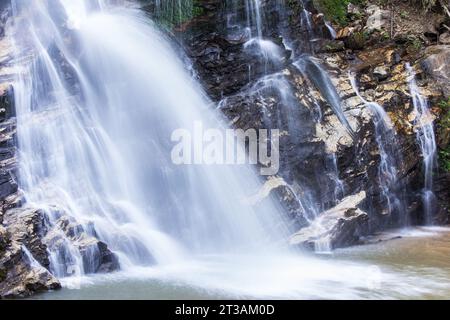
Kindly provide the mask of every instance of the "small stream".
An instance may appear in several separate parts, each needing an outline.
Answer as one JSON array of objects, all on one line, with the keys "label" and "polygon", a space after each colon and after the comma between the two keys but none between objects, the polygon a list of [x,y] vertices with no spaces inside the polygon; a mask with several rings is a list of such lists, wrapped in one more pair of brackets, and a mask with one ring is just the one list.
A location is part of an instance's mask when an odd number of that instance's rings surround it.
[{"label": "small stream", "polygon": [[[181,265],[170,265],[136,269],[130,272],[83,278],[79,280],[64,281],[66,288],[60,291],[37,295],[35,299],[238,299],[246,298],[263,299],[445,299],[450,296],[450,233],[450,228],[434,227],[423,227],[386,233],[378,236],[385,239],[400,238],[369,245],[337,250],[331,255],[299,256],[279,256],[278,259],[261,257],[248,257],[245,262],[232,256],[208,256],[185,262]],[[79,284],[81,289],[72,289]],[[234,264],[240,260],[239,266]]]}]

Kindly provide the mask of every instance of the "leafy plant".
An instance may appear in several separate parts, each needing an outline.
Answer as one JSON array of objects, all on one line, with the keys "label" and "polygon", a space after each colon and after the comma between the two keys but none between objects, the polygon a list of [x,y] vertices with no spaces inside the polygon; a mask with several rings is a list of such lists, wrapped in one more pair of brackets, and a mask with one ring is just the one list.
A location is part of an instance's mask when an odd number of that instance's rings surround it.
[{"label": "leafy plant", "polygon": [[[443,112],[439,124],[440,129],[438,134],[443,137],[449,133],[450,129],[450,97],[448,100],[444,100],[439,103],[439,106]],[[440,160],[442,168],[448,172],[450,172],[450,144],[447,144],[444,148],[440,150],[439,155]]]},{"label": "leafy plant", "polygon": [[327,16],[328,19],[332,21],[341,25],[345,25],[347,21],[347,6],[352,1],[348,0],[316,0],[318,5],[323,13]]},{"label": "leafy plant", "polygon": [[403,19],[407,19],[409,18],[409,14],[405,11],[403,11],[400,13],[400,17]]},{"label": "leafy plant", "polygon": [[201,16],[204,12],[203,6],[200,6],[200,0],[165,0],[156,4],[155,10],[155,14],[156,18],[160,24],[168,28],[172,28],[178,25],[180,25],[198,16]]}]

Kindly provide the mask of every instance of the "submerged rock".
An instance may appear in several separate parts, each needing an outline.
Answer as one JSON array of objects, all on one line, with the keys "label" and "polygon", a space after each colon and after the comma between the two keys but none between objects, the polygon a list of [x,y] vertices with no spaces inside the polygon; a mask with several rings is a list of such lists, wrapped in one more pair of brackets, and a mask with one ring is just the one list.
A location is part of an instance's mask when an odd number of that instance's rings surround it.
[{"label": "submerged rock", "polygon": [[359,243],[361,237],[367,235],[369,228],[369,218],[368,214],[360,209],[364,200],[366,200],[366,193],[362,192],[358,194],[344,198],[337,206],[322,213],[313,221],[311,225],[302,229],[291,237],[290,242],[291,246],[297,246],[313,250],[326,242],[329,249],[334,249],[354,245]]}]

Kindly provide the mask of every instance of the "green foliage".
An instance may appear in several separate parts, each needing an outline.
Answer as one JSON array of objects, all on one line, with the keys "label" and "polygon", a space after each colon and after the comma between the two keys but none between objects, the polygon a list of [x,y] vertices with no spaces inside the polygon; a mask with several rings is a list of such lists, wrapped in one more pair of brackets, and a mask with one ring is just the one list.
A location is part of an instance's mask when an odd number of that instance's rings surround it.
[{"label": "green foliage", "polygon": [[325,15],[328,19],[332,21],[341,25],[345,25],[348,21],[347,8],[350,3],[357,5],[359,5],[365,2],[365,0],[314,0],[320,9]]},{"label": "green foliage", "polygon": [[[446,101],[444,100],[439,103],[439,107],[441,108],[443,113],[440,120],[439,124],[440,130],[439,135],[443,136],[448,134],[450,130],[450,98]],[[447,144],[444,148],[440,150],[439,156],[442,168],[448,172],[450,172],[450,144]]]},{"label": "green foliage", "polygon": [[362,32],[356,32],[350,36],[346,41],[346,46],[351,49],[358,50],[359,50],[363,49],[368,38],[366,33]]},{"label": "green foliage", "polygon": [[440,151],[439,155],[441,163],[441,167],[447,172],[450,172],[450,148],[446,148],[446,149]]},{"label": "green foliage", "polygon": [[7,273],[6,269],[0,269],[0,282],[2,282],[6,279],[7,275]]},{"label": "green foliage", "polygon": [[408,12],[404,11],[403,10],[400,14],[400,17],[403,19],[408,19],[409,17],[409,16]]},{"label": "green foliage", "polygon": [[329,20],[342,25],[346,24],[347,20],[347,7],[351,0],[317,0],[319,6],[321,10]]},{"label": "green foliage", "polygon": [[157,19],[160,24],[166,27],[171,29],[176,26],[184,23],[198,16],[204,15],[204,10],[202,6],[200,6],[200,0],[165,0],[160,2],[159,6],[156,6],[156,10],[155,14]]}]

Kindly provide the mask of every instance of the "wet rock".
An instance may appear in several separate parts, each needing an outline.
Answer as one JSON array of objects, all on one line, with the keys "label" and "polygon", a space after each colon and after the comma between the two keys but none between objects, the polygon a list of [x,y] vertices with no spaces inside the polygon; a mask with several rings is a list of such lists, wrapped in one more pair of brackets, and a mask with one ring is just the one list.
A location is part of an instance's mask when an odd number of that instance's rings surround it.
[{"label": "wet rock", "polygon": [[422,66],[426,73],[433,79],[434,79],[441,88],[446,96],[449,97],[450,95],[450,45],[438,45],[428,47],[425,52],[425,57],[422,62]]},{"label": "wet rock", "polygon": [[36,262],[35,258],[27,248],[15,239],[15,235],[2,226],[0,226],[0,298],[9,298],[26,297],[38,292],[59,289],[61,286],[57,279],[51,275],[49,271],[41,266]]},{"label": "wet rock", "polygon": [[112,252],[111,252],[106,243],[103,242],[96,239],[91,238],[88,243],[80,243],[80,251],[82,255],[85,267],[85,270],[91,270],[91,273],[109,273],[120,270],[119,262],[117,256]]},{"label": "wet rock", "polygon": [[388,67],[384,66],[379,66],[375,68],[373,72],[374,77],[379,81],[381,81],[385,80],[389,77],[390,73],[390,69]]},{"label": "wet rock", "polygon": [[9,211],[5,214],[3,223],[7,227],[13,241],[26,246],[33,256],[39,263],[43,267],[49,269],[50,263],[48,256],[47,247],[43,242],[42,239],[48,231],[48,223],[46,215],[42,210],[28,209],[14,209]]},{"label": "wet rock", "polygon": [[354,245],[359,243],[362,236],[367,235],[369,228],[369,218],[368,214],[360,209],[363,203],[366,199],[366,192],[347,197],[335,207],[323,213],[309,226],[302,229],[291,237],[290,242],[291,245],[310,249],[315,249],[319,244],[328,243],[330,249],[332,249]]},{"label": "wet rock", "polygon": [[440,174],[435,178],[434,192],[440,204],[439,208],[434,221],[436,224],[440,224],[444,225],[450,223],[450,173],[445,172]]},{"label": "wet rock", "polygon": [[[78,250],[83,262],[83,270],[86,274],[112,272],[119,269],[119,264],[117,256],[111,252],[106,244],[96,238],[93,225],[86,226],[78,223],[75,219],[65,216],[61,210],[60,217],[56,223],[51,223],[46,211],[33,208],[18,208],[7,211],[3,216],[3,225],[0,229],[0,254],[1,258],[0,269],[0,277],[3,273],[4,280],[0,282],[0,297],[25,297],[37,292],[56,289],[60,287],[59,283],[50,272],[50,261],[49,252],[55,252],[62,256],[64,261],[64,254],[68,246]],[[66,275],[70,275],[69,269]]]},{"label": "wet rock", "polygon": [[345,45],[343,41],[333,40],[325,40],[324,42],[323,40],[321,47],[319,47],[317,52],[320,53],[329,52],[327,53],[338,52],[342,51],[345,49]]},{"label": "wet rock", "polygon": [[62,256],[68,243],[79,252],[83,261],[84,272],[88,274],[95,273],[104,273],[116,271],[120,269],[118,259],[116,255],[110,251],[107,245],[96,238],[95,229],[92,224],[84,225],[78,223],[75,219],[65,215],[62,215],[55,224],[55,225],[45,236],[43,241],[48,247],[51,252],[59,252]]},{"label": "wet rock", "polygon": [[10,298],[27,297],[33,294],[50,290],[55,290],[61,288],[59,281],[46,269],[34,262],[33,257],[29,255],[25,248],[14,240],[10,240],[11,242],[3,254],[0,253],[0,298]]}]

